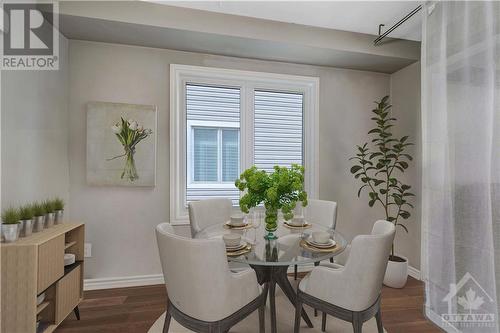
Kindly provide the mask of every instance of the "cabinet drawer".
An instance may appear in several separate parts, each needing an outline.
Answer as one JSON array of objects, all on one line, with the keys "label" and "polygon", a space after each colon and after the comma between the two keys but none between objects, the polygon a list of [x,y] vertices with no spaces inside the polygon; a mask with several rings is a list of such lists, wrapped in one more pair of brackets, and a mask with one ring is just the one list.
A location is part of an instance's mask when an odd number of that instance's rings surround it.
[{"label": "cabinet drawer", "polygon": [[58,324],[63,321],[66,317],[78,304],[80,300],[81,294],[81,264],[72,270],[56,283],[56,314],[55,318],[56,324]]},{"label": "cabinet drawer", "polygon": [[38,278],[37,291],[40,293],[64,275],[64,234],[63,234],[44,243],[38,246]]}]

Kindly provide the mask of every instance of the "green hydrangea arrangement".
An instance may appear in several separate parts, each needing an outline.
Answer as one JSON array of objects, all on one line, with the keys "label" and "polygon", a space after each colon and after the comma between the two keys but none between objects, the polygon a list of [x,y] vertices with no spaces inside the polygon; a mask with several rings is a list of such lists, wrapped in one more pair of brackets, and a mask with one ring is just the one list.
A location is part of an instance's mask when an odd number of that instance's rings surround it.
[{"label": "green hydrangea arrangement", "polygon": [[254,166],[244,171],[236,181],[235,186],[241,191],[247,191],[240,199],[240,208],[243,212],[248,213],[250,209],[263,203],[266,210],[266,230],[272,232],[277,229],[278,211],[280,208],[286,221],[294,217],[293,211],[298,201],[301,201],[303,206],[307,206],[307,194],[304,190],[304,167],[297,164],[292,164],[290,168],[277,166],[274,166],[274,172],[270,174],[263,170],[259,170]]}]

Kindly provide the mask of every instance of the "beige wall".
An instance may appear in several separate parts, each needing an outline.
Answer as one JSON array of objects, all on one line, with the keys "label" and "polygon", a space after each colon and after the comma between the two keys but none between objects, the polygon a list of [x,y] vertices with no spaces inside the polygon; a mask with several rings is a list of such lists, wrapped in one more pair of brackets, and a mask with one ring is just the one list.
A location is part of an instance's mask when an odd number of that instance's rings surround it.
[{"label": "beige wall", "polygon": [[61,35],[59,46],[59,71],[1,71],[1,107],[2,127],[1,131],[2,141],[1,159],[2,167],[1,180],[2,202],[2,208],[10,206],[24,204],[32,201],[59,196],[67,200],[69,191],[68,144],[68,124],[69,120],[68,105],[68,40]]},{"label": "beige wall", "polygon": [[[312,76],[320,76],[320,153],[319,157],[320,173],[320,198],[339,202],[338,229],[350,239],[357,234],[369,232],[374,221],[382,216],[380,210],[368,208],[366,201],[357,199],[356,193],[358,184],[349,173],[351,163],[347,160],[354,152],[355,145],[365,141],[367,131],[371,128],[370,113],[374,101],[389,93],[391,76],[385,74],[294,64],[253,60],[158,49],[80,41],[70,41],[70,187],[73,218],[86,223],[87,241],[93,243],[93,257],[86,262],[86,277],[91,278],[115,277],[157,274],[161,272],[158,260],[153,226],[169,218],[169,65],[173,63]],[[86,127],[85,104],[90,101],[104,101],[158,105],[157,187],[150,189],[88,186],[85,182]],[[412,137],[417,123],[405,122],[406,129]],[[188,233],[188,227],[181,227],[179,232]]]},{"label": "beige wall", "polygon": [[422,160],[421,139],[420,76],[420,62],[417,62],[391,75],[391,101],[393,105],[393,114],[398,120],[398,125],[395,132],[397,136],[409,135],[411,141],[416,145],[409,147],[409,152],[414,158],[411,167],[406,172],[402,180],[413,187],[413,192],[417,195],[414,200],[415,208],[411,211],[412,215],[407,221],[403,220],[405,225],[409,230],[409,234],[399,227],[397,231],[396,246],[396,252],[407,257],[411,266],[420,269],[421,227],[421,170]]}]

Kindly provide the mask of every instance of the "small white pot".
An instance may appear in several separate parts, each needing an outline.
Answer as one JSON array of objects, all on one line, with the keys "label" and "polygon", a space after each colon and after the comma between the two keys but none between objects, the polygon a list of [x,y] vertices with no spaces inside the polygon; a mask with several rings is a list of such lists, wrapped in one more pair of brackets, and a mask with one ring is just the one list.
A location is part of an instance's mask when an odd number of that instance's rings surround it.
[{"label": "small white pot", "polygon": [[17,241],[18,237],[18,231],[19,223],[15,224],[2,224],[1,226],[2,238],[4,242],[9,243]]},{"label": "small white pot", "polygon": [[63,223],[63,216],[64,210],[56,210],[55,213],[54,224],[59,224]]},{"label": "small white pot", "polygon": [[18,233],[20,237],[27,237],[31,235],[33,230],[33,219],[29,219],[31,220],[21,220],[18,229]]},{"label": "small white pot", "polygon": [[54,213],[47,213],[45,216],[45,228],[49,228],[53,226],[54,225],[54,221],[55,215]]},{"label": "small white pot", "polygon": [[33,219],[34,222],[33,227],[33,232],[39,232],[43,231],[45,222],[45,216],[35,216]]},{"label": "small white pot", "polygon": [[401,262],[389,260],[383,282],[387,286],[393,288],[403,288],[407,282],[408,272],[408,259],[403,256],[397,255],[395,256],[405,260]]}]

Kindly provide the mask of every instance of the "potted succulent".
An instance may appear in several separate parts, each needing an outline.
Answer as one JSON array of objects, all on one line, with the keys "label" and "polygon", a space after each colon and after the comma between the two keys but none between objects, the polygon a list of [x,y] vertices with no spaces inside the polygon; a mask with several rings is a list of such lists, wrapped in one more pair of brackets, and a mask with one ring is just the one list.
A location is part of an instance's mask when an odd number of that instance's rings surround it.
[{"label": "potted succulent", "polygon": [[[362,184],[358,191],[358,198],[364,190],[368,190],[368,204],[371,208],[376,204],[381,206],[384,210],[385,219],[408,233],[407,227],[401,222],[411,217],[410,210],[414,207],[408,200],[415,195],[410,192],[411,186],[404,183],[397,177],[405,172],[413,158],[406,151],[407,147],[413,144],[408,141],[408,135],[398,138],[394,137],[391,130],[396,120],[391,114],[388,102],[389,96],[385,96],[380,102],[376,102],[376,107],[372,112],[376,115],[370,119],[375,121],[377,126],[369,131],[368,135],[373,135],[372,143],[374,147],[369,147],[367,143],[357,147],[358,153],[350,159],[356,161],[350,170],[356,179],[360,180]],[[395,254],[393,244],[384,280],[385,285],[395,288],[402,288],[406,283],[408,272],[408,260],[403,256]]]},{"label": "potted succulent", "polygon": [[5,209],[2,214],[1,219],[2,217],[2,224],[1,228],[2,236],[3,241],[8,243],[10,242],[14,242],[18,239],[19,217],[19,213],[17,209],[10,207],[12,208]]},{"label": "potted succulent", "polygon": [[250,208],[256,207],[262,203],[264,204],[266,217],[265,222],[267,234],[265,239],[276,239],[275,231],[277,231],[278,213],[281,209],[285,220],[291,220],[294,216],[293,210],[294,210],[298,201],[302,202],[303,207],[307,206],[307,194],[304,190],[303,186],[304,182],[304,168],[297,164],[292,164],[290,168],[277,166],[274,166],[274,172],[270,174],[263,170],[259,170],[254,166],[246,170],[241,174],[240,178],[236,180],[235,185],[240,191],[246,191],[244,195],[240,198],[240,208],[244,213],[248,213]]},{"label": "potted succulent", "polygon": [[22,237],[26,237],[31,235],[32,234],[33,226],[33,210],[31,205],[25,205],[20,208],[19,211],[20,225],[19,223],[18,234]]},{"label": "potted succulent", "polygon": [[44,229],[45,219],[45,215],[46,213],[44,208],[42,204],[38,202],[36,202],[32,204],[33,217],[33,232],[39,232],[43,230]]},{"label": "potted succulent", "polygon": [[49,200],[45,200],[42,204],[45,211],[45,228],[49,228],[53,226],[54,222],[54,215],[55,217],[54,210],[55,212],[53,201]]},{"label": "potted succulent", "polygon": [[55,218],[54,222],[55,224],[59,224],[63,222],[64,205],[64,201],[60,198],[56,198],[53,200],[53,204],[55,212]]}]

